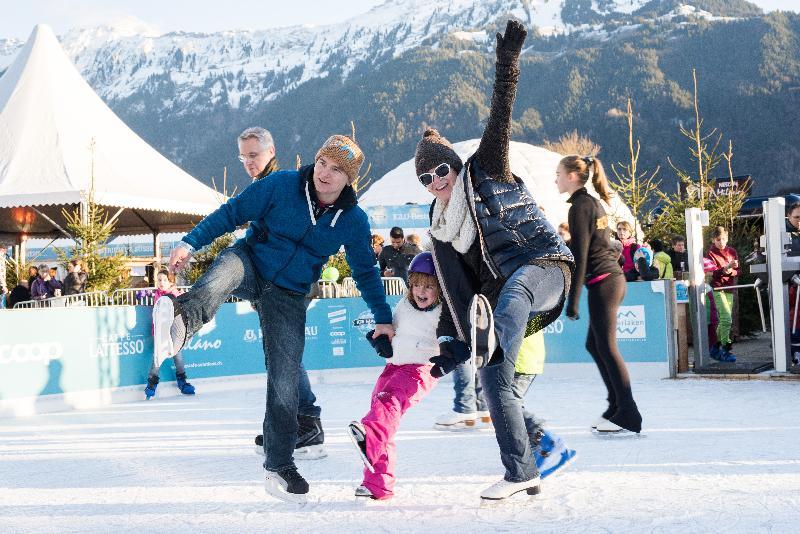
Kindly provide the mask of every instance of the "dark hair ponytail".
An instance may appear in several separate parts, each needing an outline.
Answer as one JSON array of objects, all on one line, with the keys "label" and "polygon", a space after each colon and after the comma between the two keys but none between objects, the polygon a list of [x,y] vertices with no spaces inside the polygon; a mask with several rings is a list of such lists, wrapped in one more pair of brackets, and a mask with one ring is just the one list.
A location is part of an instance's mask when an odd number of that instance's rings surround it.
[{"label": "dark hair ponytail", "polygon": [[593,187],[603,201],[610,202],[613,194],[603,167],[599,159],[593,156],[583,156],[571,155],[563,158],[559,163],[569,172],[575,172],[583,184],[587,183],[591,177]]}]

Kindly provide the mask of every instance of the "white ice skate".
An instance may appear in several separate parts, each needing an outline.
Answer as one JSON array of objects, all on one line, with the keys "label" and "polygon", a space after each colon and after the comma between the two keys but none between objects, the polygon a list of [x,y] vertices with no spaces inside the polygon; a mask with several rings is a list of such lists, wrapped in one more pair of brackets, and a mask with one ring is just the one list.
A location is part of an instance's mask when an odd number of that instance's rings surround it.
[{"label": "white ice skate", "polygon": [[472,429],[477,429],[477,423],[480,419],[479,413],[480,414],[485,412],[460,413],[453,411],[439,416],[435,419],[434,428],[438,430],[449,430]]},{"label": "white ice skate", "polygon": [[153,309],[154,339],[154,363],[157,368],[168,358],[174,356],[174,349],[170,331],[174,318],[174,305],[171,298],[163,297],[156,302]]},{"label": "white ice skate", "polygon": [[624,428],[608,420],[606,420],[598,424],[596,428],[596,435],[603,437],[640,437],[640,433],[634,432]]},{"label": "white ice skate", "polygon": [[540,477],[522,482],[510,482],[503,479],[484,490],[481,494],[482,502],[493,502],[502,501],[518,493],[525,492],[529,495],[536,495],[540,493]]},{"label": "white ice skate", "polygon": [[487,365],[491,356],[494,352],[497,344],[495,335],[493,315],[491,306],[487,298],[483,294],[478,294],[473,297],[470,306],[470,324],[471,356],[472,364],[475,369],[479,369]]},{"label": "white ice skate", "polygon": [[597,427],[602,424],[609,422],[607,419],[601,416],[592,424],[591,428],[593,431],[597,431]]},{"label": "white ice skate", "polygon": [[353,420],[347,427],[348,435],[356,450],[363,464],[371,473],[375,472],[373,467],[367,456],[366,449],[366,431],[362,423]]}]

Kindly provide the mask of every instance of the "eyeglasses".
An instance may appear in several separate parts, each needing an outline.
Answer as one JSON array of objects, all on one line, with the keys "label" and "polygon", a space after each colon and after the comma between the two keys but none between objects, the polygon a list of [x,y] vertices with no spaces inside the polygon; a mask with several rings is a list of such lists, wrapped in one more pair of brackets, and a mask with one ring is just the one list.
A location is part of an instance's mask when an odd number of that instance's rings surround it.
[{"label": "eyeglasses", "polygon": [[433,183],[436,177],[443,178],[447,176],[450,173],[451,169],[450,165],[447,163],[442,163],[434,169],[433,173],[428,172],[419,175],[418,178],[422,185],[426,187]]},{"label": "eyeglasses", "polygon": [[238,154],[238,160],[243,163],[245,163],[248,161],[253,161],[264,151],[257,153],[250,153],[246,155],[242,154]]}]

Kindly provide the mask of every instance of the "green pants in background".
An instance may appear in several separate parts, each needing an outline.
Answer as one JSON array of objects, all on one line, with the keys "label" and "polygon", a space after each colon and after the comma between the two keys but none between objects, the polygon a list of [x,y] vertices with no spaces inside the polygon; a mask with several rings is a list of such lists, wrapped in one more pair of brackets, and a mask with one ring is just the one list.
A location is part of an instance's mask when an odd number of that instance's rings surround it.
[{"label": "green pants in background", "polygon": [[731,343],[730,335],[732,323],[733,297],[733,293],[728,291],[714,291],[714,299],[717,309],[719,323],[718,321],[717,332],[718,342],[724,346]]}]

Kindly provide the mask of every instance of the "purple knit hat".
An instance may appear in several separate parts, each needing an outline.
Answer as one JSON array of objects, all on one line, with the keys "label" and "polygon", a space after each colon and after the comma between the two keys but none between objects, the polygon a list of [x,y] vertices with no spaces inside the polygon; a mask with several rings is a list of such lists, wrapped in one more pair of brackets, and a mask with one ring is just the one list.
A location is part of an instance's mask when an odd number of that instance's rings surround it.
[{"label": "purple knit hat", "polygon": [[436,275],[432,254],[426,251],[427,252],[422,252],[414,257],[409,267],[408,272],[417,272],[427,274],[435,277]]}]

